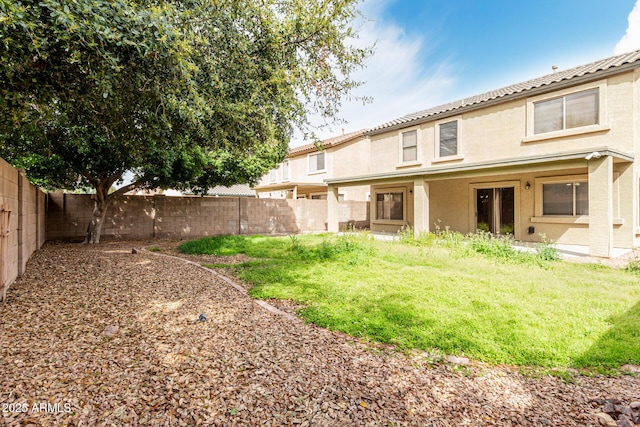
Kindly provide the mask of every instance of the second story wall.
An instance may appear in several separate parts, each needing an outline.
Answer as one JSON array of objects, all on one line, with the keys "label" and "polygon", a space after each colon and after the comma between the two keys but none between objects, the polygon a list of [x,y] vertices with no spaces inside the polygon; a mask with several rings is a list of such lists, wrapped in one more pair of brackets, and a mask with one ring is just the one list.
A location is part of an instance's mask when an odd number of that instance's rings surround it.
[{"label": "second story wall", "polygon": [[[420,124],[407,126],[370,136],[370,173],[380,173],[421,168],[521,158],[533,158],[543,155],[605,147],[628,153],[638,152],[638,125],[633,117],[638,115],[640,86],[640,72],[628,71],[607,78],[497,104],[483,108],[451,115]],[[565,128],[556,130],[546,130],[543,125],[549,122],[549,127],[553,128],[557,107],[563,108],[563,104],[577,111],[572,117],[560,111]],[[578,125],[566,127],[570,120],[578,120]],[[595,102],[596,112],[592,110]]]},{"label": "second story wall", "polygon": [[[303,183],[323,183],[325,179],[366,174],[370,171],[369,142],[367,137],[359,136],[346,142],[327,147],[321,151],[314,148],[299,153],[294,152],[280,165],[262,178],[258,185],[263,186],[288,182]],[[288,174],[285,172],[288,162]],[[324,159],[317,159],[318,155]]]}]

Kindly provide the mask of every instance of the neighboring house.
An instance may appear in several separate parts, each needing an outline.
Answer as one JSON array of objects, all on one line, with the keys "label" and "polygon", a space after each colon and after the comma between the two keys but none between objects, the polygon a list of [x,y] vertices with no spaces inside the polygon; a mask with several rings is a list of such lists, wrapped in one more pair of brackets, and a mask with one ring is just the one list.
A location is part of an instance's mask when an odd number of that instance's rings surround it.
[{"label": "neighboring house", "polygon": [[[223,186],[217,186],[209,189],[206,195],[209,196],[242,197],[256,197],[256,192],[247,184],[238,184],[227,187]],[[193,193],[170,189],[164,190],[160,189],[148,190],[143,190],[139,189],[128,193],[128,194],[143,195],[161,195],[178,197],[188,195],[193,195]]]},{"label": "neighboring house", "polygon": [[[325,140],[318,144],[321,150],[314,144],[309,144],[291,149],[285,161],[262,178],[259,184],[254,188],[259,197],[265,198],[306,199],[327,199],[327,185],[324,181],[331,178],[349,176],[369,173],[369,157],[368,138],[363,135],[365,131],[361,130]],[[352,185],[347,189],[337,188],[337,196],[339,200],[365,201],[369,199],[369,185]]]},{"label": "neighboring house", "polygon": [[366,155],[368,167],[325,176],[328,187],[328,230],[337,231],[337,201],[339,192],[368,185],[371,196],[371,231],[395,232],[403,226],[411,226],[417,231],[449,228],[464,233],[480,230],[512,235],[522,241],[539,241],[541,233],[560,243],[589,245],[591,255],[609,257],[614,246],[628,248],[640,245],[640,100],[640,50],[545,76],[405,116],[373,128],[357,141],[362,150],[353,147],[352,162],[363,162]]},{"label": "neighboring house", "polygon": [[227,187],[221,186],[217,186],[210,189],[207,193],[207,195],[212,196],[223,196],[230,197],[228,196],[241,197],[256,197],[256,192],[247,184],[238,184]]}]

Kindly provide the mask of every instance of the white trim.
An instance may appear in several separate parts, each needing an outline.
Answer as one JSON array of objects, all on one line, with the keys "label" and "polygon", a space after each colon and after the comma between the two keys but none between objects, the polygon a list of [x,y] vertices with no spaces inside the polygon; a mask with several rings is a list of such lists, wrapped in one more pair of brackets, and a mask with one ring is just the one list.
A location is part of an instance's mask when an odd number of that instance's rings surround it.
[{"label": "white trim", "polygon": [[[442,162],[450,160],[459,160],[463,159],[462,141],[463,137],[462,115],[459,115],[435,121],[434,124],[434,150],[432,163]],[[456,154],[448,156],[440,156],[440,125],[451,122],[457,122]]]},{"label": "white trim", "polygon": [[[291,169],[290,160],[287,159],[282,162],[281,167],[281,172],[282,182],[290,182],[291,180]],[[286,165],[287,173],[288,175],[286,179],[284,173],[285,166]]]},{"label": "white trim", "polygon": [[453,156],[448,156],[437,158],[432,159],[432,163],[442,163],[447,162],[460,161],[464,160],[464,155],[451,155]]},{"label": "white trim", "polygon": [[[579,225],[589,224],[589,217],[585,215],[582,215],[573,217],[565,216],[553,216],[533,217],[529,218],[531,223],[545,223],[568,224],[581,224]],[[624,225],[624,218],[613,218],[613,225]]]},{"label": "white trim", "polygon": [[[396,167],[401,168],[399,167],[421,166],[423,157],[421,139],[421,132],[420,126],[413,126],[408,128],[404,128],[398,131],[398,163]],[[416,131],[416,160],[404,161],[403,138],[404,133]]]},{"label": "white trim", "polygon": [[[593,132],[607,131],[612,127],[608,124],[607,97],[607,83],[605,79],[593,82],[527,98],[526,101],[526,135],[522,142],[531,142]],[[599,88],[598,107],[598,123],[594,125],[536,134],[534,132],[534,103],[538,102],[562,97],[595,88]]]},{"label": "white trim", "polygon": [[[269,173],[269,183],[277,183],[278,178],[277,169],[272,169]],[[272,173],[274,176],[273,180],[272,178]]]},{"label": "white trim", "polygon": [[[307,167],[308,175],[313,175],[317,174],[326,173],[327,169],[327,164],[328,158],[326,149],[325,151],[321,151],[310,153],[307,156]],[[324,157],[324,168],[320,170],[312,171],[310,169],[310,158],[313,156],[317,156],[319,155],[323,155]]]},{"label": "white trim", "polygon": [[522,139],[523,143],[535,142],[571,136],[574,136],[592,133],[603,132],[611,131],[611,127],[608,123],[603,125],[592,125],[581,127],[561,130],[528,136]]},{"label": "white trim", "polygon": [[400,163],[396,165],[396,168],[414,167],[423,165],[423,162],[421,161],[413,161],[415,162]]}]

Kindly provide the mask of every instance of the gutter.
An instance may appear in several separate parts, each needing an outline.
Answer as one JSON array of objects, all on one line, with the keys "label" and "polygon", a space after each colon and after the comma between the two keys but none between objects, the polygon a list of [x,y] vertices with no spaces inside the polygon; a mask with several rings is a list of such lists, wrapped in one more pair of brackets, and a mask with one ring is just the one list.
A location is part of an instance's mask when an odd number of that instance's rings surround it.
[{"label": "gutter", "polygon": [[415,169],[410,171],[405,170],[356,176],[341,178],[333,178],[323,180],[327,185],[380,180],[386,179],[410,177],[423,176],[434,176],[460,172],[479,171],[491,169],[512,167],[555,162],[575,160],[581,159],[586,161],[585,157],[595,152],[599,152],[603,156],[610,156],[624,161],[631,162],[635,160],[634,155],[615,150],[605,147],[599,147],[580,151],[541,155],[534,157],[522,157],[473,163],[431,167]]}]

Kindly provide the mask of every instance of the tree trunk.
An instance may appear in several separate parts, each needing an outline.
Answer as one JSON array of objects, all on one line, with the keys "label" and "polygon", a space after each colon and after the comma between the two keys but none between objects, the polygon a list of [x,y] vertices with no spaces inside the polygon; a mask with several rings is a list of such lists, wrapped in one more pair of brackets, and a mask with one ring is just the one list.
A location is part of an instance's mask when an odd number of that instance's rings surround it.
[{"label": "tree trunk", "polygon": [[84,242],[86,244],[98,244],[100,239],[101,231],[106,215],[108,205],[108,201],[103,197],[98,196],[94,200],[94,207],[91,219],[87,228],[87,233]]},{"label": "tree trunk", "polygon": [[109,194],[111,187],[122,175],[123,171],[121,170],[110,176],[99,180],[87,176],[88,180],[92,183],[96,191],[93,197],[94,203],[94,207],[91,219],[88,225],[85,239],[83,243],[88,244],[99,244],[102,227],[105,221],[108,205],[114,200],[139,186],[140,182],[136,182],[130,183]]}]

